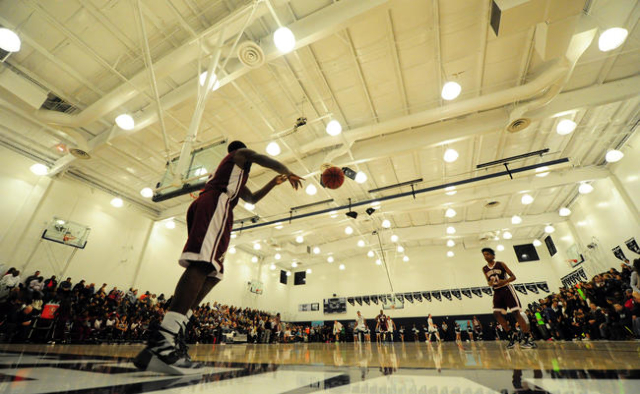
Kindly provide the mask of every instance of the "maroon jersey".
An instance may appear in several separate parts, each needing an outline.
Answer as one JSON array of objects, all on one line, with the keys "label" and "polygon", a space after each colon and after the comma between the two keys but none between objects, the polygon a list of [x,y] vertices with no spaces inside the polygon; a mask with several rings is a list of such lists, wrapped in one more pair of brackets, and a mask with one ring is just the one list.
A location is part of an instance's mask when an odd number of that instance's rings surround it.
[{"label": "maroon jersey", "polygon": [[235,164],[233,160],[233,155],[231,152],[221,161],[215,173],[209,176],[204,189],[203,193],[210,191],[217,191],[226,193],[229,198],[229,202],[231,210],[237,205],[239,197],[239,193],[242,188],[247,182],[251,165],[250,162],[243,170]]},{"label": "maroon jersey", "polygon": [[504,263],[497,261],[495,261],[493,266],[486,265],[483,267],[483,271],[488,281],[494,289],[500,288],[505,286],[495,287],[499,280],[503,280],[507,279],[507,274]]},{"label": "maroon jersey", "polygon": [[382,314],[378,316],[377,319],[379,323],[379,329],[382,331],[386,331],[387,329],[387,317],[383,314]]}]

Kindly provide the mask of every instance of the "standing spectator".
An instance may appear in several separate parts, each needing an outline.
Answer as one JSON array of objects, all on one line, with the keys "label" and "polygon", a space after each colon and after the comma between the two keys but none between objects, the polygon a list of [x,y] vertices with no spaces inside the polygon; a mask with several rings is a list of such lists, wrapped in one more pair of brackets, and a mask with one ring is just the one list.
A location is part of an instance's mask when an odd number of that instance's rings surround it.
[{"label": "standing spectator", "polygon": [[9,273],[0,279],[0,302],[8,298],[11,292],[15,288],[20,284],[20,271],[16,270],[17,269],[12,269],[10,275]]},{"label": "standing spectator", "polygon": [[640,293],[640,258],[634,260],[633,267],[633,271],[630,276],[630,284],[632,291],[636,293]]},{"label": "standing spectator", "polygon": [[61,283],[60,284],[58,288],[58,293],[63,296],[68,296],[71,292],[72,285],[70,276],[66,280]]},{"label": "standing spectator", "polygon": [[39,277],[40,275],[40,271],[34,271],[36,272],[32,275],[29,275],[25,280],[24,285],[28,287],[33,279],[35,279]]},{"label": "standing spectator", "polygon": [[54,274],[50,278],[44,281],[44,290],[47,294],[51,294],[52,293],[56,290],[58,283]]},{"label": "standing spectator", "polygon": [[83,278],[81,281],[74,286],[73,285],[72,292],[81,292],[85,287],[85,281]]}]

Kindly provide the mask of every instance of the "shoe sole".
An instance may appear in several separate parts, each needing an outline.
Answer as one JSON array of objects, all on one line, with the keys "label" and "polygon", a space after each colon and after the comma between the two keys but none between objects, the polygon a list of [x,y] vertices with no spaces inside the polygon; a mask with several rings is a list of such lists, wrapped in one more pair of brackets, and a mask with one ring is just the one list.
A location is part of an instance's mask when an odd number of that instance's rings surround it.
[{"label": "shoe sole", "polygon": [[204,373],[204,365],[197,368],[182,368],[168,364],[159,359],[156,355],[152,355],[152,356],[147,366],[146,370],[156,372],[172,375],[183,375],[200,374]]}]

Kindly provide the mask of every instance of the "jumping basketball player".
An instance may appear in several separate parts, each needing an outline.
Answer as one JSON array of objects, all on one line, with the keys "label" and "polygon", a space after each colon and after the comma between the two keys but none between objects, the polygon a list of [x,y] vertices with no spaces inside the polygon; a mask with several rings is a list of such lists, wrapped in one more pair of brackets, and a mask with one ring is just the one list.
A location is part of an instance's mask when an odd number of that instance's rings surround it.
[{"label": "jumping basketball player", "polygon": [[519,324],[523,331],[523,340],[520,346],[523,350],[537,347],[532,338],[529,325],[523,317],[521,312],[522,308],[518,297],[513,287],[510,283],[515,281],[516,277],[506,264],[495,260],[495,252],[490,248],[483,248],[482,251],[484,258],[487,263],[483,268],[483,272],[489,285],[493,287],[493,314],[497,321],[504,327],[507,332],[509,342],[506,348],[510,349],[514,347],[517,336],[508,323],[504,316],[510,312]]},{"label": "jumping basketball player", "polygon": [[[274,187],[288,180],[294,189],[300,188],[302,178],[294,174],[283,164],[267,156],[259,154],[247,148],[245,144],[236,140],[228,145],[228,154],[220,163],[215,173],[210,176],[198,198],[189,207],[187,215],[188,238],[179,262],[181,266],[186,268],[178,283],[170,306],[160,326],[152,329],[147,346],[135,359],[134,363],[139,369],[172,374],[182,374],[197,373],[203,366],[190,360],[184,338],[186,327],[192,312],[219,281],[224,277],[224,257],[228,247],[233,223],[233,210],[240,198],[247,202],[255,204],[268,194]],[[253,163],[280,173],[256,193],[251,191],[245,186]]]}]

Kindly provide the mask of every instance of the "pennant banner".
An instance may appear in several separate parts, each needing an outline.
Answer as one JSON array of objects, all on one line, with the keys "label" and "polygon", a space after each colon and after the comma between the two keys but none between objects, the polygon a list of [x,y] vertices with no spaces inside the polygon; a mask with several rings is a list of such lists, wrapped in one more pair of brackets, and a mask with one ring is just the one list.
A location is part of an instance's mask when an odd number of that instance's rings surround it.
[{"label": "pennant banner", "polygon": [[361,306],[362,304],[362,297],[355,297],[355,300],[358,304],[359,305]]},{"label": "pennant banner", "polygon": [[404,295],[405,299],[411,303],[413,303],[413,294],[411,293],[405,293]]},{"label": "pennant banner", "polygon": [[375,304],[377,305],[378,303],[378,297],[375,295],[371,295],[373,296],[370,296],[371,301]]},{"label": "pennant banner", "polygon": [[396,293],[395,295],[396,299],[398,299],[401,303],[405,301],[404,300],[403,298],[404,298],[402,293]]},{"label": "pennant banner", "polygon": [[483,296],[482,289],[483,288],[472,288],[471,291],[476,296],[481,298]]},{"label": "pennant banner", "polygon": [[578,273],[582,280],[584,281],[588,281],[588,278],[586,272],[581,268]]},{"label": "pennant banner", "polygon": [[414,299],[417,301],[422,302],[422,297],[420,293],[419,292],[415,292],[413,295]]},{"label": "pennant banner", "polygon": [[440,291],[432,291],[431,293],[432,297],[439,301],[443,300],[441,299],[441,295]]},{"label": "pennant banner", "polygon": [[613,254],[614,252],[615,257],[621,260],[622,261],[628,260],[624,254],[620,246],[616,246],[616,247],[612,249]]},{"label": "pennant banner", "polygon": [[625,243],[628,249],[633,252],[637,254],[640,254],[640,247],[636,241],[633,237],[626,241],[625,242]]},{"label": "pennant banner", "polygon": [[355,301],[353,297],[348,297],[350,298],[347,298],[348,303],[353,306],[355,305]]},{"label": "pennant banner", "polygon": [[366,302],[366,305],[370,305],[370,297],[368,296],[363,296],[362,299],[365,304]]},{"label": "pennant banner", "polygon": [[460,289],[452,289],[451,292],[451,294],[459,300],[463,299],[462,298],[461,292]]},{"label": "pennant banner", "polygon": [[525,283],[525,288],[533,293],[537,294],[539,293],[538,288],[537,288],[535,283],[527,283],[526,285]]},{"label": "pennant banner", "polygon": [[546,282],[540,282],[535,285],[541,290],[547,293],[551,292],[550,291]]},{"label": "pennant banner", "polygon": [[429,302],[431,302],[432,301],[431,294],[430,292],[422,292],[422,295],[425,300]]},{"label": "pennant banner", "polygon": [[525,295],[527,294],[527,292],[524,285],[522,284],[515,284],[514,286],[515,290]]},{"label": "pennant banner", "polygon": [[387,299],[385,295],[379,295],[378,297],[381,301],[382,303],[386,303],[387,301]]},{"label": "pennant banner", "polygon": [[493,289],[490,287],[483,287],[482,290],[484,293],[490,296],[493,295]]},{"label": "pennant banner", "polygon": [[472,298],[472,290],[467,288],[468,289],[461,289],[461,293],[465,296],[469,298]]},{"label": "pennant banner", "polygon": [[442,290],[441,292],[442,296],[448,299],[448,300],[452,300],[452,298],[450,290]]}]

